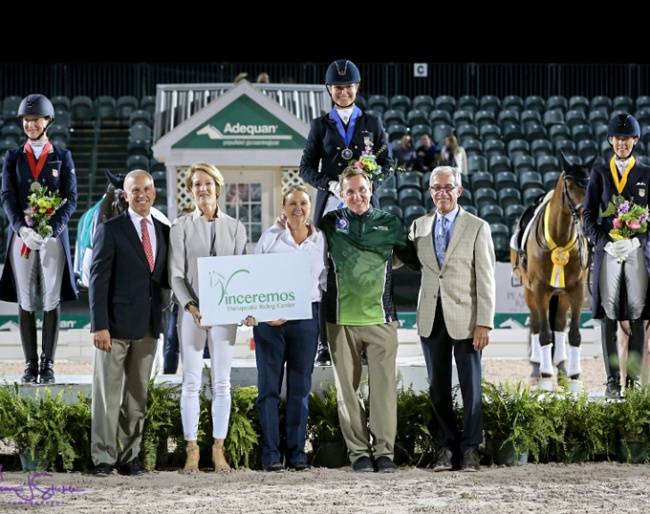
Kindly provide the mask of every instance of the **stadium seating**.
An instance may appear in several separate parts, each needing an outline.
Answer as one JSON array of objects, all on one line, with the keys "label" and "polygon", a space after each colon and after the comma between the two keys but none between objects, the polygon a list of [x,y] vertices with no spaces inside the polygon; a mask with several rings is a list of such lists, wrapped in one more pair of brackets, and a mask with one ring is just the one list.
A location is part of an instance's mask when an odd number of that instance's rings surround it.
[{"label": "stadium seating", "polygon": [[510,257],[510,230],[506,223],[500,222],[502,223],[490,223],[490,227],[495,253],[496,259],[501,262],[507,262]]},{"label": "stadium seating", "polygon": [[412,101],[411,108],[421,110],[427,113],[431,112],[435,107],[435,101],[431,95],[421,94],[423,95],[418,95],[414,97]]},{"label": "stadium seating", "polygon": [[415,219],[427,214],[427,210],[424,205],[412,205],[403,209],[403,221],[406,227],[410,227],[410,226]]},{"label": "stadium seating", "polygon": [[505,218],[503,208],[497,204],[488,204],[490,205],[485,205],[478,208],[479,212],[479,216],[489,223],[505,223]]},{"label": "stadium seating", "polygon": [[507,95],[502,98],[501,103],[501,110],[513,110],[519,113],[524,110],[524,102],[522,97],[518,95]]},{"label": "stadium seating", "polygon": [[482,207],[486,205],[498,205],[498,194],[494,188],[484,187],[473,191],[473,203],[477,208],[480,212]]},{"label": "stadium seating", "polygon": [[89,96],[83,95],[77,95],[72,98],[70,109],[72,122],[74,126],[93,126],[95,115],[94,102]]},{"label": "stadium seating", "polygon": [[390,97],[389,102],[389,110],[397,110],[401,111],[405,115],[411,108],[412,102],[410,97],[406,95],[401,94],[397,94]]},{"label": "stadium seating", "polygon": [[582,111],[586,115],[588,115],[590,108],[590,103],[587,97],[583,95],[574,95],[568,98],[568,110],[578,110]]},{"label": "stadium seating", "polygon": [[390,106],[389,100],[387,96],[382,94],[373,94],[368,97],[366,103],[368,109],[379,113],[379,115],[383,115],[384,111],[388,110]]},{"label": "stadium seating", "polygon": [[546,111],[553,110],[560,110],[564,115],[568,109],[568,100],[562,95],[552,95],[547,98],[545,105]]},{"label": "stadium seating", "polygon": [[505,214],[505,209],[511,205],[515,204],[520,205],[522,201],[522,195],[519,189],[514,187],[507,187],[509,188],[499,189],[498,192],[498,201]]},{"label": "stadium seating", "polygon": [[470,175],[471,188],[474,192],[482,188],[488,188],[499,189],[495,187],[495,178],[493,174],[488,171],[476,171]]},{"label": "stadium seating", "polygon": [[487,110],[491,111],[496,115],[501,109],[501,101],[499,97],[495,95],[483,95],[479,97],[479,110]]},{"label": "stadium seating", "polygon": [[447,111],[451,115],[455,111],[457,107],[455,98],[450,95],[438,95],[435,99],[435,109],[439,110],[443,110]]},{"label": "stadium seating", "polygon": [[494,188],[498,191],[502,189],[511,188],[519,188],[519,182],[515,173],[511,171],[502,171],[495,174],[494,184]]},{"label": "stadium seating", "polygon": [[479,100],[475,95],[471,95],[467,94],[468,95],[463,95],[457,98],[456,109],[461,110],[465,110],[473,112],[479,110]]}]

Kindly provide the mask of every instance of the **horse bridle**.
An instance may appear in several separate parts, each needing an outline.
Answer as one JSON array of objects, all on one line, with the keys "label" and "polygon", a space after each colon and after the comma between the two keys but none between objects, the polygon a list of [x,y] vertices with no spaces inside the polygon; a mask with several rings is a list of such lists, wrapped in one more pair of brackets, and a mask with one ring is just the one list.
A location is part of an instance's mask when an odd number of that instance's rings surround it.
[{"label": "horse bridle", "polygon": [[[570,250],[577,245],[578,246],[582,270],[586,268],[588,260],[585,255],[584,248],[587,246],[583,243],[587,240],[581,220],[581,216],[580,211],[583,206],[583,202],[574,205],[568,192],[567,179],[573,179],[580,188],[585,188],[587,184],[584,184],[576,178],[571,175],[566,175],[566,171],[563,179],[562,198],[562,204],[567,206],[572,217],[572,222],[568,232],[563,238],[561,242],[556,243],[556,247],[563,247],[564,243],[570,241],[572,237],[574,228],[577,232],[577,236],[575,242],[566,250]],[[546,247],[548,252],[552,252],[555,248],[550,248],[547,244],[544,237],[544,241],[540,241],[539,228],[544,223],[538,223],[538,229],[536,232],[537,243],[540,248]]]}]

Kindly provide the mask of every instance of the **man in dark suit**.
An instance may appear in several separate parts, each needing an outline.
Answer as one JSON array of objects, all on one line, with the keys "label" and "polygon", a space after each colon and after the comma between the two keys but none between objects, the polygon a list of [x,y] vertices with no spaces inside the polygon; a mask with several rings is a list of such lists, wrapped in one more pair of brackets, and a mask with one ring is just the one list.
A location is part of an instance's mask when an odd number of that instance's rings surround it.
[{"label": "man in dark suit", "polygon": [[118,465],[131,475],[140,475],[147,472],[138,459],[147,403],[148,386],[160,333],[163,305],[163,289],[169,289],[167,266],[169,227],[151,216],[151,210],[156,194],[153,179],[147,171],[135,170],[128,173],[124,180],[124,196],[130,206],[126,212],[99,225],[95,236],[89,283],[89,296],[91,316],[91,330],[94,335],[95,355],[92,394],[91,454],[96,476],[107,476]]},{"label": "man in dark suit", "polygon": [[[326,84],[335,107],[328,113],[312,120],[310,130],[300,163],[300,176],[304,181],[317,189],[314,211],[314,224],[317,225],[325,213],[344,206],[340,192],[339,177],[350,161],[359,159],[369,142],[371,150],[377,157],[377,164],[385,170],[385,181],[392,177],[394,162],[390,151],[386,132],[379,117],[373,114],[361,111],[355,104],[361,81],[360,73],[356,65],[350,60],[340,59],[330,64],[326,73]],[[320,365],[332,365],[325,333],[324,309],[321,309],[320,338],[316,361]],[[374,194],[370,200],[373,207],[380,207]],[[373,181],[373,192],[381,188],[381,183]]]}]

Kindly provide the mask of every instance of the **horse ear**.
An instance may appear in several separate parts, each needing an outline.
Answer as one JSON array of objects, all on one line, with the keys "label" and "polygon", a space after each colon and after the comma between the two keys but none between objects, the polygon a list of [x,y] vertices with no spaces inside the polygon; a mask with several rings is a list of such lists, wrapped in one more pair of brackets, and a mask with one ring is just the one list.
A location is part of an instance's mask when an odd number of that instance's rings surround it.
[{"label": "horse ear", "polygon": [[593,167],[598,157],[597,155],[593,155],[591,159],[586,163],[585,162],[585,166],[589,172]]},{"label": "horse ear", "polygon": [[110,171],[109,170],[105,170],[105,174],[108,181],[117,189],[122,189],[124,180]]},{"label": "horse ear", "polygon": [[571,165],[571,164],[567,159],[563,151],[561,149],[560,151],[561,158],[562,160],[563,170],[567,170]]}]

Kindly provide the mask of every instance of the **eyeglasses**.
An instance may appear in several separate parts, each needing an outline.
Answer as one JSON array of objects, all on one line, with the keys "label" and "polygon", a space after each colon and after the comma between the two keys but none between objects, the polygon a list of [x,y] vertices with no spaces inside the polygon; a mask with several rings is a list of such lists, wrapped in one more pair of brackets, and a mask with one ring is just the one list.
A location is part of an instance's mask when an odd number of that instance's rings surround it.
[{"label": "eyeglasses", "polygon": [[455,190],[459,186],[453,186],[450,185],[442,187],[440,186],[435,186],[428,188],[436,193],[444,191],[445,192],[450,193]]}]

